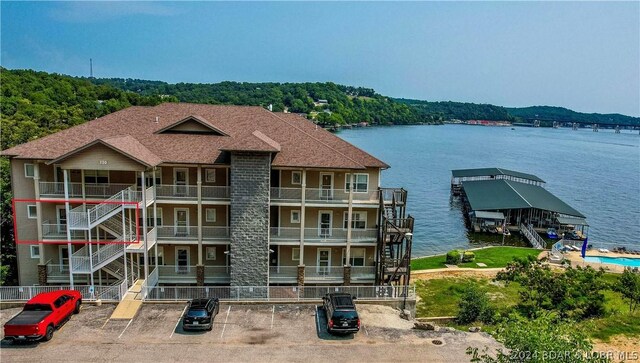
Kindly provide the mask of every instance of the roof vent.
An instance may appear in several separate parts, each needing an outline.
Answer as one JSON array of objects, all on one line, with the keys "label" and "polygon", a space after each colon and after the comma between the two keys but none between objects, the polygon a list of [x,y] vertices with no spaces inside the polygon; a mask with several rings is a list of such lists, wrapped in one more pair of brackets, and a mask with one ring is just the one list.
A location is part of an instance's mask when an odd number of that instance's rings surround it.
[{"label": "roof vent", "polygon": [[159,116],[156,116],[155,119],[155,123],[158,123],[159,121]]},{"label": "roof vent", "polygon": [[271,104],[269,104],[268,109],[269,111],[273,111],[273,105]]}]

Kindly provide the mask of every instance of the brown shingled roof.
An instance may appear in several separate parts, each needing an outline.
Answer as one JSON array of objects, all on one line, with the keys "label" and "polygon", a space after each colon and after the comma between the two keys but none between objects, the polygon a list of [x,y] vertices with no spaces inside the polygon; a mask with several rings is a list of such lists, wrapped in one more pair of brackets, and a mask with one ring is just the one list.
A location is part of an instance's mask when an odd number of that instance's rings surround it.
[{"label": "brown shingled roof", "polygon": [[[207,164],[227,162],[227,151],[252,150],[276,153],[272,166],[362,169],[366,167],[387,168],[386,164],[325,130],[317,130],[314,124],[297,116],[271,112],[260,107],[192,104],[184,103],[167,103],[152,107],[131,107],[33,141],[3,151],[2,155],[26,159],[54,160],[94,142],[100,140],[148,165],[156,165],[159,161],[165,163],[196,163]],[[190,117],[194,117],[218,130],[222,130],[227,136],[181,133],[156,133]]]}]

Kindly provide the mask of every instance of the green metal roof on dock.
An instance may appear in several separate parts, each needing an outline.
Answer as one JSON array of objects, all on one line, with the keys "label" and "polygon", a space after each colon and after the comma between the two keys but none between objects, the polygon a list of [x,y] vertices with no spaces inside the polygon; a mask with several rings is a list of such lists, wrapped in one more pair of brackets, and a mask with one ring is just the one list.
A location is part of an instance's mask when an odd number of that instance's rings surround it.
[{"label": "green metal roof on dock", "polygon": [[542,183],[545,183],[545,181],[535,175],[520,172],[501,168],[497,168],[487,168],[465,169],[452,170],[452,176],[455,178],[478,177],[485,176],[492,176],[505,175],[534,181]]},{"label": "green metal roof on dock", "polygon": [[522,209],[533,208],[555,212],[561,214],[583,218],[586,217],[575,209],[542,187],[535,185],[500,179],[496,180],[462,181],[462,186],[466,195],[472,210],[477,211],[484,211],[514,209]]}]

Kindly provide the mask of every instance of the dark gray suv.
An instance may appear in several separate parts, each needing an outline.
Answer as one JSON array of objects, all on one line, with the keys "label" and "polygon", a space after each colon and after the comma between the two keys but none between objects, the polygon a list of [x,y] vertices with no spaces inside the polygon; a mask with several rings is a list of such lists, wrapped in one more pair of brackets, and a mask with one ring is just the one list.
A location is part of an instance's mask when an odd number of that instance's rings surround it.
[{"label": "dark gray suv", "polygon": [[183,319],[183,330],[199,330],[201,329],[212,330],[213,321],[219,310],[219,300],[216,298],[211,298],[207,299],[195,299],[190,302],[186,313]]},{"label": "dark gray suv", "polygon": [[329,333],[357,333],[360,328],[360,321],[354,301],[355,297],[350,294],[344,293],[328,293],[323,298],[323,307],[326,313],[327,321],[327,329]]}]

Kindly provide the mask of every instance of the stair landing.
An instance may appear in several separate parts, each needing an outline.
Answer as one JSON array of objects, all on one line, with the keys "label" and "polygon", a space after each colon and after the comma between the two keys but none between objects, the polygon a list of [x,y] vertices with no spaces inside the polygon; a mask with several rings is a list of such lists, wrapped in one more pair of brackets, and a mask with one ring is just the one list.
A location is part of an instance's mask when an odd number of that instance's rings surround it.
[{"label": "stair landing", "polygon": [[142,305],[142,302],[140,294],[144,280],[139,278],[128,291],[113,312],[110,318],[112,320],[130,320],[134,318],[137,314],[139,310]]}]

